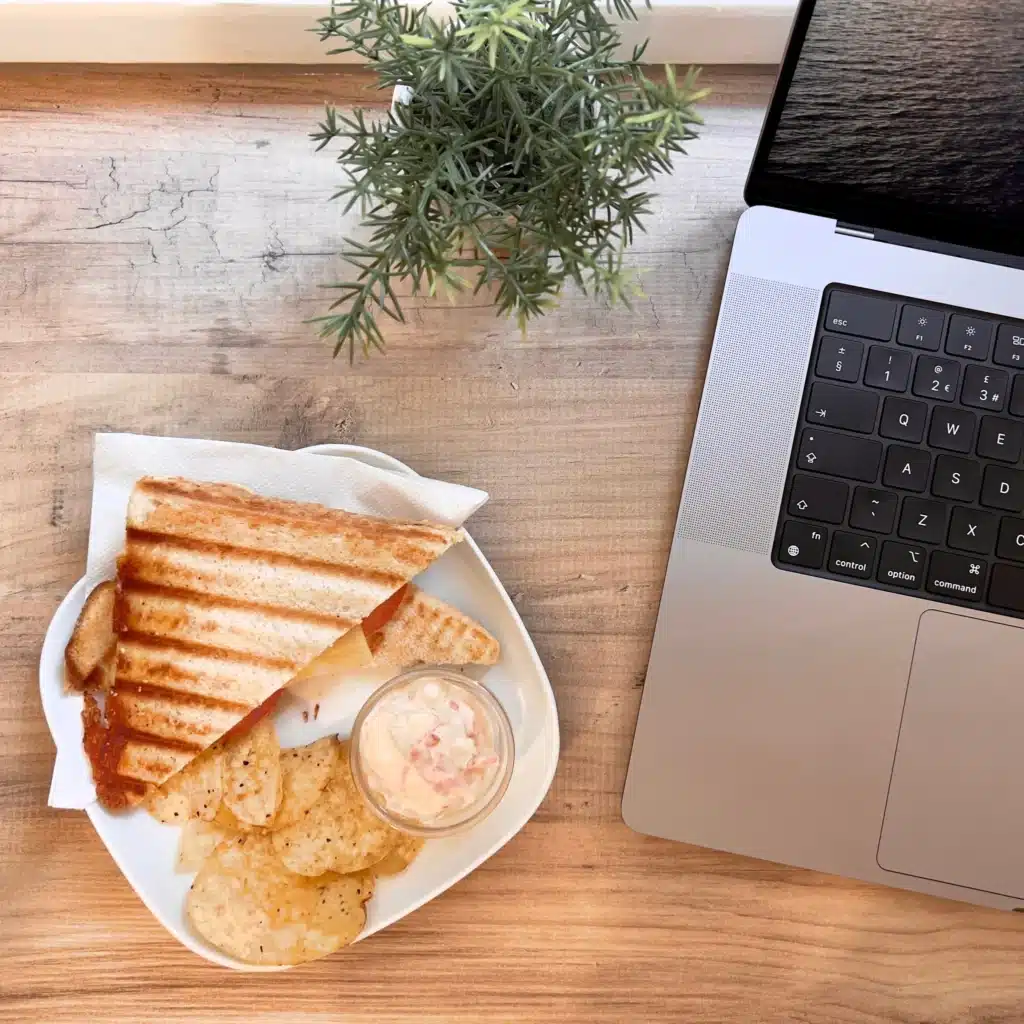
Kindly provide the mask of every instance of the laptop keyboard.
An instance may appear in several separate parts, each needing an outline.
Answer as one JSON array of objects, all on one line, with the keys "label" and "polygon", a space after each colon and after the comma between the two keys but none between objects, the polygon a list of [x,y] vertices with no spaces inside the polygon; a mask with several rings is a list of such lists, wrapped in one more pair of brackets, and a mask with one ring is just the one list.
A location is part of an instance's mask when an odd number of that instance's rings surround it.
[{"label": "laptop keyboard", "polygon": [[1024,618],[1024,323],[842,286],[831,286],[825,293],[780,513],[773,560],[781,568]]}]

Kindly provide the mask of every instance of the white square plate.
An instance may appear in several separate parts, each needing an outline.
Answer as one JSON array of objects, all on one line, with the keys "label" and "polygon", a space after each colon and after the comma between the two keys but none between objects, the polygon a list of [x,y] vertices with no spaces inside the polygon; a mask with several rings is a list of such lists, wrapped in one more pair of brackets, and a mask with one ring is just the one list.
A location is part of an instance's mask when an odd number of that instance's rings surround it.
[{"label": "white square plate", "polygon": [[[467,537],[416,579],[423,589],[448,601],[480,621],[502,644],[501,660],[484,675],[474,672],[500,699],[511,721],[517,754],[510,785],[501,803],[485,820],[463,835],[430,841],[412,866],[401,875],[380,880],[368,908],[367,924],[360,938],[365,938],[395,922],[452,886],[508,842],[532,816],[549,788],[558,760],[559,732],[553,691],[533,644],[511,600],[474,541]],[[150,911],[185,946],[214,963],[244,971],[274,971],[286,968],[248,965],[220,953],[191,932],[184,915],[185,897],[194,876],[175,871],[180,829],[160,823],[141,810],[114,815],[94,802],[85,811],[120,869]],[[57,717],[68,714],[72,700],[63,693],[63,653],[87,594],[84,578],[73,587],[52,618],[43,646],[40,664],[40,688],[44,711],[53,736]],[[301,745],[333,732],[347,736],[357,711],[376,684],[370,677],[347,688],[345,700],[331,702],[329,715],[303,721],[303,705],[296,701],[285,704],[274,718],[283,746]],[[328,443],[303,450],[312,453],[347,457],[399,473],[414,474],[407,466],[384,454],[355,446]]]}]

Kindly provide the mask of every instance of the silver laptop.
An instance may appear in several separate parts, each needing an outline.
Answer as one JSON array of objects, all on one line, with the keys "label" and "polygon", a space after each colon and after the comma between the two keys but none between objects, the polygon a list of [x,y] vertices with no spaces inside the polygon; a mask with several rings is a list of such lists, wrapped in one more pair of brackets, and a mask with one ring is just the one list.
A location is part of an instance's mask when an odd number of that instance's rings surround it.
[{"label": "silver laptop", "polygon": [[998,907],[1024,907],[1024,144],[1024,38],[1020,5],[952,0],[807,0],[802,4],[746,188],[747,210],[739,222],[681,502],[623,801],[624,820],[644,833]]}]

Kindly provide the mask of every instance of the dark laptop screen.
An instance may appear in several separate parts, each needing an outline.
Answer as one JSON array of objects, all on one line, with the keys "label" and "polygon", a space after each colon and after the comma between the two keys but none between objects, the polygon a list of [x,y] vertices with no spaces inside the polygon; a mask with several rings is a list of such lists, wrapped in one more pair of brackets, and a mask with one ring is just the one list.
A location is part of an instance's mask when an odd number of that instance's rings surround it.
[{"label": "dark laptop screen", "polygon": [[853,225],[919,234],[951,242],[1024,254],[1024,0],[820,0],[802,3],[790,47],[748,185],[748,200],[821,213]]}]

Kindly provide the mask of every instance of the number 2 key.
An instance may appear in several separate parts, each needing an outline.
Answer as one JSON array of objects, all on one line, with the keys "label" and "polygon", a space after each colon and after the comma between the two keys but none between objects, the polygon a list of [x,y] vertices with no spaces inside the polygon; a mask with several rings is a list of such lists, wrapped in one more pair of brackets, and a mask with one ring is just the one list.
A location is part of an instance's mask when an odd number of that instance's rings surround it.
[{"label": "number 2 key", "polygon": [[957,395],[960,373],[960,364],[952,360],[922,355],[918,359],[912,390],[915,395],[951,402],[955,399]]}]

